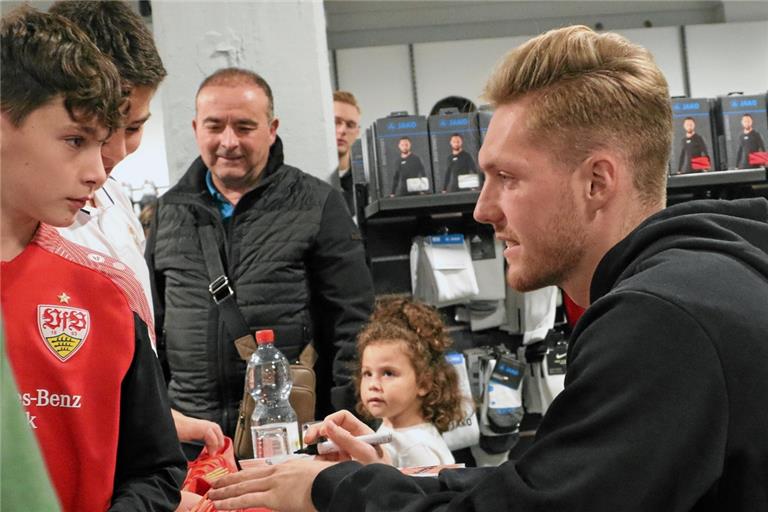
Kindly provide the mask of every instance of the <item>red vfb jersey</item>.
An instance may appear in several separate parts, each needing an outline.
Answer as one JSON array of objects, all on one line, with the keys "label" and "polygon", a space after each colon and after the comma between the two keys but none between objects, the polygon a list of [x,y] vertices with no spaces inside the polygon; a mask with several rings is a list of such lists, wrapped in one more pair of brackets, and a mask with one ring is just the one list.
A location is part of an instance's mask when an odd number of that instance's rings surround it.
[{"label": "red vfb jersey", "polygon": [[8,355],[30,427],[36,436],[63,509],[70,511],[106,510],[109,506],[113,490],[120,421],[121,383],[131,364],[135,348],[135,311],[149,326],[151,317],[141,289],[125,265],[116,260],[64,240],[49,226],[41,225],[33,240],[22,253],[12,260],[2,264],[2,285],[0,289]]}]

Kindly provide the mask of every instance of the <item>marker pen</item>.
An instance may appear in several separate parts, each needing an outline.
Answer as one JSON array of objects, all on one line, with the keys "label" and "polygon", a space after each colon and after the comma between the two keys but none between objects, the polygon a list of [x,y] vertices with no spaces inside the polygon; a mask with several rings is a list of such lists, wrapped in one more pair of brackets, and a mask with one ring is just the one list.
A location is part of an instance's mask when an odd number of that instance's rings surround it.
[{"label": "marker pen", "polygon": [[[324,442],[308,445],[304,448],[293,452],[297,454],[322,455],[330,453],[335,453],[339,451],[339,447],[331,441],[324,441]],[[388,432],[383,432],[357,436],[355,439],[371,445],[377,445],[391,442],[392,438],[392,434]]]}]

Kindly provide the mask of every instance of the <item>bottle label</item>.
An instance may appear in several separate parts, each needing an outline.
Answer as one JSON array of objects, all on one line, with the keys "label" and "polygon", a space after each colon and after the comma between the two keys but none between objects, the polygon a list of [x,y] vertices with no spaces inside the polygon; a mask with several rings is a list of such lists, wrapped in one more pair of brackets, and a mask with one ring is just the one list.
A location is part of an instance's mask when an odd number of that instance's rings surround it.
[{"label": "bottle label", "polygon": [[282,455],[292,454],[301,448],[300,441],[298,422],[288,422],[284,423],[275,423],[263,425],[255,425],[251,426],[251,430],[254,455],[257,458],[264,458]]}]

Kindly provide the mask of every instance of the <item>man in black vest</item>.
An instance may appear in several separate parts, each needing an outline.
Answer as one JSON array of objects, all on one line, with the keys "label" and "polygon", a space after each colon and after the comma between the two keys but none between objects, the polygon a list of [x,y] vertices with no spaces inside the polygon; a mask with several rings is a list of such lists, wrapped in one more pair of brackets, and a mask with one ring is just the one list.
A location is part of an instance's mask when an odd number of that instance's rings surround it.
[{"label": "man in black vest", "polygon": [[341,193],[327,183],[283,162],[282,143],[277,135],[278,119],[274,116],[272,91],[266,81],[256,73],[238,68],[221,69],[204,80],[197,93],[193,127],[200,154],[179,182],[160,198],[147,248],[147,257],[154,286],[158,351],[169,369],[169,394],[173,408],[188,416],[216,421],[230,437],[234,433],[243,386],[245,364],[241,359],[208,291],[209,279],[197,229],[201,225],[213,225],[221,258],[238,306],[250,330],[269,328],[275,332],[276,346],[293,362],[305,346],[312,342],[320,357],[314,365],[317,376],[317,417],[354,404],[349,365],[355,354],[354,337],[371,312],[374,292],[360,235],[350,216]]},{"label": "man in black vest", "polygon": [[336,188],[340,190],[343,194],[349,210],[352,215],[356,213],[355,209],[353,183],[351,167],[351,147],[358,137],[360,129],[360,108],[354,95],[348,91],[336,90],[333,95],[335,130],[338,159],[339,164],[332,174],[329,181]]}]

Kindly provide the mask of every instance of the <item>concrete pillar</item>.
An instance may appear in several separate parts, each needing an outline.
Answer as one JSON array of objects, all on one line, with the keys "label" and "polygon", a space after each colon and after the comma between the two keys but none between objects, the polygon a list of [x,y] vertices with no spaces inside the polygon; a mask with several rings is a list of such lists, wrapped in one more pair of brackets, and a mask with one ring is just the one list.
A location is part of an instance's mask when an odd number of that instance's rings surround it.
[{"label": "concrete pillar", "polygon": [[183,2],[167,1],[153,2],[153,25],[156,42],[168,72],[163,88],[163,110],[170,182],[175,183],[199,153],[195,143],[191,124],[194,114],[194,95],[203,78],[220,68],[234,66],[250,69],[262,75],[273,89],[276,116],[280,119],[278,134],[283,139],[286,162],[325,180],[337,166],[333,120],[331,79],[329,72],[325,17],[322,1],[318,0],[258,0],[245,2]]}]

